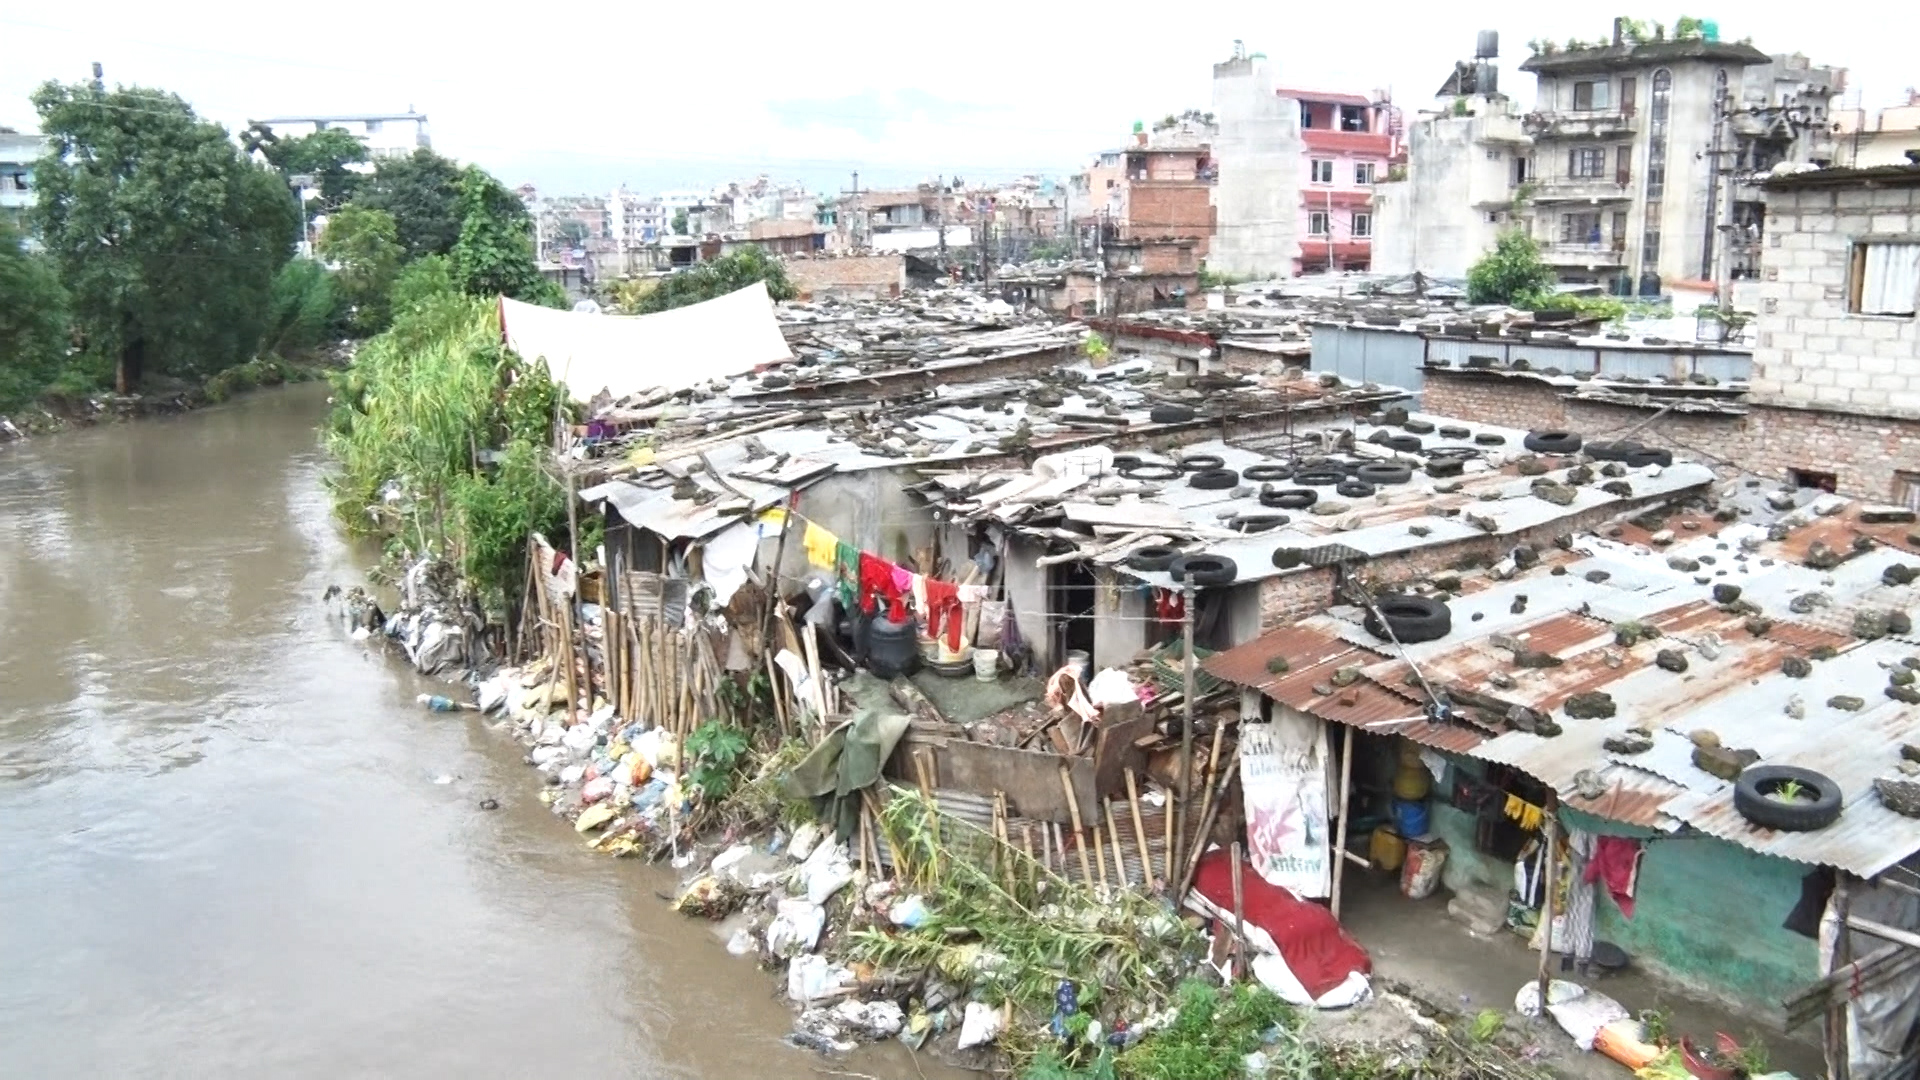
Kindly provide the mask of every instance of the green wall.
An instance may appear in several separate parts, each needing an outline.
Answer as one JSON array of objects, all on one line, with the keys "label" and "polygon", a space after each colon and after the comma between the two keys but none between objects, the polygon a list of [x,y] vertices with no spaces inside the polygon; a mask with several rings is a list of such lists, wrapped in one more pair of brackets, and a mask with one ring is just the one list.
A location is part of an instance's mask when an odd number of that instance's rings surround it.
[{"label": "green wall", "polygon": [[[1701,833],[1678,837],[1630,827],[1563,808],[1562,820],[1571,827],[1604,834],[1654,838],[1644,851],[1636,893],[1635,917],[1626,920],[1602,887],[1596,901],[1596,936],[1619,945],[1639,962],[1716,996],[1735,999],[1769,1011],[1817,977],[1817,942],[1783,929],[1781,925],[1799,899],[1801,878],[1813,867],[1763,855]],[[1450,851],[1443,881],[1451,891],[1510,893],[1513,868],[1476,850],[1473,817],[1436,799],[1430,805],[1434,831],[1445,839]],[[1455,759],[1451,767],[1480,776],[1481,762]]]}]

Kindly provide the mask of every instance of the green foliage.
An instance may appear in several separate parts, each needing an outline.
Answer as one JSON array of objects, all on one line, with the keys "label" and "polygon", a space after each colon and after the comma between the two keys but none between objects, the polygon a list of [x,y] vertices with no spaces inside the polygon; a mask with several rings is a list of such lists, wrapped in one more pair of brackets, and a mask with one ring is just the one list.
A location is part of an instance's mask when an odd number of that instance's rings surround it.
[{"label": "green foliage", "polygon": [[1468,270],[1468,300],[1476,304],[1515,304],[1550,291],[1556,281],[1552,272],[1542,260],[1537,246],[1529,235],[1520,229],[1510,229],[1501,233],[1494,247]]},{"label": "green foliage", "polygon": [[384,330],[391,318],[389,300],[401,267],[402,251],[394,218],[387,212],[350,204],[331,215],[317,243],[318,254],[335,266],[334,288],[349,330],[362,337]]},{"label": "green foliage", "polygon": [[302,175],[313,177],[319,193],[317,209],[323,212],[334,210],[352,197],[362,175],[349,169],[347,165],[366,161],[368,157],[365,147],[355,136],[341,128],[324,128],[304,136],[280,137],[268,125],[254,124],[241,134],[242,145],[249,152],[258,151],[274,168],[287,177]]},{"label": "green foliage", "polygon": [[32,95],[50,150],[35,166],[39,198],[32,219],[72,299],[71,312],[91,351],[115,361],[130,385],[149,372],[196,378],[248,360],[262,342],[275,275],[291,256],[300,223],[294,197],[278,174],[251,163],[221,127],[199,119],[185,101],[162,91],[130,86],[109,91],[87,83],[48,83]]},{"label": "green foliage", "polygon": [[1547,292],[1523,299],[1519,305],[1535,311],[1574,311],[1585,317],[1611,321],[1625,319],[1629,307],[1625,301],[1610,296]]},{"label": "green foliage", "polygon": [[496,586],[509,582],[524,572],[528,537],[535,531],[554,535],[566,522],[566,494],[542,467],[543,449],[524,439],[511,440],[498,467],[491,475],[480,473],[456,477],[449,495],[456,515],[460,570],[469,580]]},{"label": "green foliage", "polygon": [[675,211],[670,224],[671,232],[675,235],[685,235],[689,225],[689,217],[685,208]]},{"label": "green foliage", "polygon": [[308,350],[319,344],[326,332],[335,304],[332,277],[320,263],[308,259],[296,258],[285,265],[275,277],[269,300],[269,318],[263,342],[264,350],[285,355]]},{"label": "green foliage", "polygon": [[1090,359],[1098,360],[1109,356],[1111,352],[1110,345],[1097,333],[1089,332],[1083,341],[1082,346],[1083,354]]},{"label": "green foliage", "polygon": [[1056,262],[1071,258],[1072,253],[1071,246],[1063,241],[1042,241],[1031,244],[1025,256],[1028,261],[1042,262]]},{"label": "green foliage", "polygon": [[396,319],[405,314],[416,311],[436,298],[453,294],[457,291],[454,285],[450,260],[444,255],[431,255],[413,261],[401,269],[390,289],[387,306],[390,319]]},{"label": "green foliage", "polygon": [[554,307],[565,307],[565,298],[558,286],[542,277],[535,263],[531,220],[520,198],[478,167],[469,167],[460,179],[463,218],[458,239],[450,254],[453,280],[460,289],[472,295],[484,297],[504,296]]},{"label": "green foliage", "polygon": [[1192,979],[1179,985],[1176,995],[1176,1017],[1169,1027],[1120,1054],[1119,1068],[1122,1075],[1150,1080],[1230,1080],[1244,1076],[1244,1057],[1262,1046],[1262,1034],[1277,1026],[1291,1026],[1295,1019],[1291,1009],[1273,993],[1262,986],[1241,984],[1224,993],[1205,983]]},{"label": "green foliage", "polygon": [[687,736],[685,747],[692,764],[689,774],[689,782],[700,794],[704,803],[713,804],[726,797],[737,781],[739,769],[747,753],[748,743],[746,734],[740,729],[718,721],[707,721]]},{"label": "green foliage", "polygon": [[1466,97],[1456,97],[1453,103],[1451,111],[1453,116],[1459,117],[1463,117],[1471,115],[1471,110]]},{"label": "green foliage", "polygon": [[1697,40],[1704,37],[1704,26],[1702,20],[1692,16],[1682,15],[1676,21],[1673,28],[1672,36],[1675,41]]},{"label": "green foliage", "polygon": [[203,388],[208,400],[215,402],[225,401],[236,393],[265,386],[277,386],[289,382],[304,381],[317,377],[317,368],[295,364],[275,356],[267,355],[224,370],[207,380]]},{"label": "green foliage", "polygon": [[24,250],[22,238],[4,219],[0,219],[0,410],[14,409],[32,400],[60,374],[67,351],[67,297],[54,268],[44,256]]},{"label": "green foliage", "polygon": [[[1041,1049],[1020,1074],[1020,1080],[1119,1080],[1115,1054],[1111,1048],[1101,1047],[1086,1066],[1076,1067],[1057,1047],[1049,1046]],[[1075,1014],[1078,1018],[1086,1014]]]},{"label": "green foliage", "polygon": [[769,295],[776,301],[793,299],[798,293],[788,279],[781,263],[756,247],[748,247],[729,255],[668,276],[632,302],[627,313],[642,314],[663,311],[715,298],[748,286],[757,281],[765,282]]},{"label": "green foliage", "polygon": [[397,237],[407,261],[450,253],[459,238],[463,217],[460,187],[462,172],[457,163],[423,148],[406,157],[380,159],[372,176],[364,177],[353,199],[360,206],[387,212],[395,221]]},{"label": "green foliage", "polygon": [[1483,1009],[1473,1019],[1469,1033],[1470,1038],[1475,1042],[1482,1043],[1488,1042],[1495,1038],[1504,1026],[1504,1016],[1496,1009]]}]

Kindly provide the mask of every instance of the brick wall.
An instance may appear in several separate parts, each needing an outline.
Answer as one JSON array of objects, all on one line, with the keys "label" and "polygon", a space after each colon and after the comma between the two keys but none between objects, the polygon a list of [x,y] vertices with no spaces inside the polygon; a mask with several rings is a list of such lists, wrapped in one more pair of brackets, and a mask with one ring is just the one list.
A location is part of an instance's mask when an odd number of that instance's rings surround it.
[{"label": "brick wall", "polygon": [[1181,184],[1148,182],[1131,184],[1127,194],[1127,216],[1124,235],[1133,238],[1176,237],[1201,239],[1197,254],[1204,257],[1207,252],[1206,238],[1212,236],[1214,218],[1209,185],[1202,183]]},{"label": "brick wall", "polygon": [[1853,244],[1876,237],[1908,239],[1920,233],[1920,186],[1852,189],[1812,188],[1769,191],[1762,279],[1757,289],[1761,308],[1755,323],[1753,398],[1772,404],[1825,407],[1920,419],[1920,325],[1915,318],[1849,314],[1849,276]]},{"label": "brick wall", "polygon": [[830,297],[880,297],[897,296],[906,283],[904,258],[897,254],[883,255],[788,259],[785,266],[788,277],[803,299]]},{"label": "brick wall", "polygon": [[1422,411],[1473,422],[1487,423],[1529,430],[1565,427],[1565,412],[1560,389],[1532,379],[1431,369],[1425,371],[1421,400]]}]

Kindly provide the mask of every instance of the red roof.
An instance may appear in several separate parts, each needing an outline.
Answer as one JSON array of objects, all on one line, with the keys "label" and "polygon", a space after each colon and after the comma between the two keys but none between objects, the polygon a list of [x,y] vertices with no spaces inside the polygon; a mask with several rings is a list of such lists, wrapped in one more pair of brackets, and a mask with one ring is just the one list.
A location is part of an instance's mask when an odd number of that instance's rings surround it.
[{"label": "red roof", "polygon": [[1372,105],[1371,100],[1363,95],[1282,87],[1276,89],[1276,96],[1303,101],[1355,105]]}]

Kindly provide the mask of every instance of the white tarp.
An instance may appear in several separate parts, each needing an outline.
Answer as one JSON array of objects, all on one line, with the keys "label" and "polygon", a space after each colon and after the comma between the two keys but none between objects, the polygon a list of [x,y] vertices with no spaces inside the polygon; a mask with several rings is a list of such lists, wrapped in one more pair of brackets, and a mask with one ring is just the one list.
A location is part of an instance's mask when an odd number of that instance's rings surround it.
[{"label": "white tarp", "polygon": [[1329,896],[1331,881],[1331,848],[1328,826],[1327,770],[1328,750],[1324,726],[1315,718],[1285,711],[1271,723],[1241,723],[1239,747],[1251,866],[1268,882],[1308,899]]},{"label": "white tarp", "polygon": [[502,297],[501,312],[507,344],[528,361],[544,357],[554,377],[565,382],[573,399],[585,402],[604,391],[616,399],[655,388],[678,390],[717,378],[736,376],[760,365],[791,359],[764,283],[758,282],[722,297],[652,315],[619,316],[558,311]]}]

